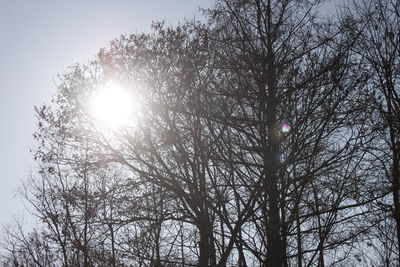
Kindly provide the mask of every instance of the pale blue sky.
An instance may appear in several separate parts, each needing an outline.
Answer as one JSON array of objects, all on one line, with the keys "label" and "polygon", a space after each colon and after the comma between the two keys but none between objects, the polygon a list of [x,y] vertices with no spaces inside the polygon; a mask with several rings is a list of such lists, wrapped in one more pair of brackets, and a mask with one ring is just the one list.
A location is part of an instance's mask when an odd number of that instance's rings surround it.
[{"label": "pale blue sky", "polygon": [[0,0],[0,131],[0,224],[10,223],[15,215],[20,216],[23,212],[23,206],[19,198],[15,197],[16,189],[35,166],[28,148],[34,145],[32,135],[35,129],[34,106],[47,102],[56,91],[56,87],[53,81],[58,73],[67,72],[67,67],[76,63],[84,63],[93,58],[102,47],[106,47],[108,42],[122,34],[149,31],[152,20],[159,20],[164,19],[169,24],[173,24],[196,15],[200,17],[199,6],[206,8],[211,6],[214,0],[53,0]]}]

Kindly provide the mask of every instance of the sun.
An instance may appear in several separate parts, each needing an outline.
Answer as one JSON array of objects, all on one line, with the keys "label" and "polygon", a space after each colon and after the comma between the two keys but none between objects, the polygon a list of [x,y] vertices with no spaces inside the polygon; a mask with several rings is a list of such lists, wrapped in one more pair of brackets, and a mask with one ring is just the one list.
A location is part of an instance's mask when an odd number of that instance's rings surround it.
[{"label": "sun", "polygon": [[109,127],[113,128],[117,128],[128,124],[129,120],[130,122],[134,116],[138,111],[139,106],[137,100],[135,102],[133,95],[129,93],[126,89],[117,84],[113,82],[109,82],[101,88],[92,96],[90,106],[92,115],[96,121]]}]

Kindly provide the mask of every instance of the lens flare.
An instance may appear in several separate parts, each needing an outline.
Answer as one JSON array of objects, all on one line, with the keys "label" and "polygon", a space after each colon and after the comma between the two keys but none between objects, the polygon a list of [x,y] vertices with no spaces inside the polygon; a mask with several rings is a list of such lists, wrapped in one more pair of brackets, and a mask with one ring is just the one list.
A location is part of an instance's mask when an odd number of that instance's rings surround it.
[{"label": "lens flare", "polygon": [[290,124],[286,123],[283,123],[281,127],[281,131],[284,133],[288,133],[289,132],[291,128]]}]

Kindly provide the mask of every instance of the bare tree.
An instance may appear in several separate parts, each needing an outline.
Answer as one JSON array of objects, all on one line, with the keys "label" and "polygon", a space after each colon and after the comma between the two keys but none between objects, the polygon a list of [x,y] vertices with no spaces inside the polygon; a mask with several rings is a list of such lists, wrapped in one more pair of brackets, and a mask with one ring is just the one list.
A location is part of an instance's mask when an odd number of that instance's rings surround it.
[{"label": "bare tree", "polygon": [[[375,137],[368,148],[369,160],[368,168],[371,180],[369,186],[370,194],[383,196],[373,203],[372,207],[381,211],[381,215],[377,216],[383,220],[376,222],[377,229],[391,229],[384,227],[392,218],[395,222],[397,239],[394,243],[392,238],[383,242],[386,247],[390,248],[392,255],[384,260],[389,262],[396,258],[400,261],[400,203],[399,199],[400,173],[400,145],[399,127],[400,109],[399,88],[400,70],[399,66],[400,28],[400,6],[398,1],[376,0],[372,1],[358,1],[346,12],[353,17],[354,21],[359,20],[358,24],[354,23],[353,27],[358,27],[363,29],[354,51],[360,59],[364,73],[368,73],[369,81],[363,92],[360,102],[364,103],[365,109],[370,115],[369,123],[371,131],[371,136]],[[391,215],[386,218],[383,214]]]},{"label": "bare tree", "polygon": [[[387,65],[380,57],[377,66],[373,65],[366,45],[375,44],[365,39],[376,27],[355,18],[345,17],[335,20],[326,20],[318,16],[319,1],[219,0],[214,8],[205,12],[209,19],[205,24],[194,23],[172,28],[159,23],[153,24],[153,33],[124,36],[111,42],[109,48],[101,50],[95,60],[84,66],[75,66],[70,73],[61,76],[57,95],[52,103],[37,109],[38,122],[36,158],[41,169],[26,188],[25,196],[44,225],[47,236],[38,236],[55,247],[51,250],[63,266],[256,266],[331,266],[358,262],[364,240],[373,240],[376,233],[392,229],[393,224],[385,228],[384,208],[390,209],[388,191],[396,201],[395,176],[398,169],[397,132],[397,87],[387,85],[398,78],[387,79]],[[123,127],[108,127],[98,122],[91,113],[90,100],[103,84],[111,80],[119,82],[137,99],[138,110]],[[391,169],[385,176],[392,186],[387,190],[375,190],[369,174]],[[372,101],[362,101],[362,97],[370,92],[369,86],[383,88]],[[378,134],[370,132],[370,117],[364,113],[371,110],[373,118],[379,118]],[[372,70],[385,74],[382,79],[370,77]],[[391,47],[395,34],[388,33],[386,46]],[[398,71],[396,63],[388,70],[391,76]],[[374,158],[380,158],[380,164],[370,164]],[[30,262],[39,257],[28,253]],[[393,205],[394,216],[397,208]]]},{"label": "bare tree", "polygon": [[[337,244],[348,238],[335,234],[332,230],[337,223],[349,220],[352,216],[340,218],[338,211],[353,208],[347,204],[356,197],[349,190],[362,156],[359,149],[363,137],[360,119],[350,113],[353,108],[351,103],[355,96],[354,89],[363,86],[365,80],[356,78],[357,67],[353,67],[349,57],[349,52],[357,36],[347,35],[348,29],[342,25],[320,19],[315,12],[319,3],[291,1],[218,1],[216,9],[209,11],[214,32],[206,28],[203,33],[210,44],[210,50],[216,49],[216,67],[223,79],[216,88],[226,106],[226,112],[216,117],[229,128],[235,138],[233,152],[235,159],[229,158],[236,167],[238,179],[243,179],[243,172],[259,178],[256,186],[263,187],[263,196],[259,198],[252,221],[252,228],[246,234],[253,240],[249,242],[241,240],[246,248],[266,266],[287,266],[292,253],[288,253],[288,243],[293,244],[297,242],[297,263],[300,267],[303,261],[312,264],[319,252],[318,260],[322,266],[324,250],[337,247],[327,242],[335,239]],[[308,238],[320,242],[310,242],[308,249],[303,248]],[[250,176],[246,182],[249,186],[255,179]],[[298,236],[294,241],[290,236]],[[352,120],[358,122],[352,126]],[[296,227],[291,227],[296,221]]]}]

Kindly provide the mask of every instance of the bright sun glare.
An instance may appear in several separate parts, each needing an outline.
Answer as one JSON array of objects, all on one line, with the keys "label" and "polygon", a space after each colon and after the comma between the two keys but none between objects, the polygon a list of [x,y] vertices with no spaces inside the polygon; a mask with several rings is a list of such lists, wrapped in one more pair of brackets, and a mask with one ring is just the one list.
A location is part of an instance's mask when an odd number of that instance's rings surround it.
[{"label": "bright sun glare", "polygon": [[96,120],[109,127],[116,128],[124,125],[131,119],[138,108],[138,103],[134,101],[132,96],[123,88],[115,83],[109,82],[94,95],[91,102],[91,109],[94,116]]}]

